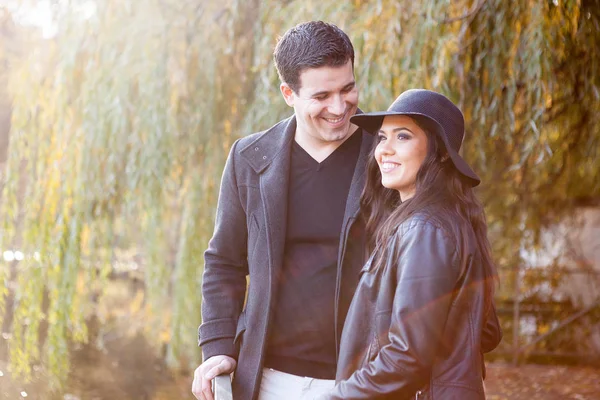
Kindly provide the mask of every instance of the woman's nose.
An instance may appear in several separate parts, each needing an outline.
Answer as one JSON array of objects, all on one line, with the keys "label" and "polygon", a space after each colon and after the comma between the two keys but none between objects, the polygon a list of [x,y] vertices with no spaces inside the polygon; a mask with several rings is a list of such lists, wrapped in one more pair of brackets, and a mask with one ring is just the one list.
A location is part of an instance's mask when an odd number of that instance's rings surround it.
[{"label": "woman's nose", "polygon": [[376,151],[380,154],[386,155],[393,154],[394,150],[393,151],[393,146],[390,145],[388,140],[381,140],[377,146],[377,147]]}]

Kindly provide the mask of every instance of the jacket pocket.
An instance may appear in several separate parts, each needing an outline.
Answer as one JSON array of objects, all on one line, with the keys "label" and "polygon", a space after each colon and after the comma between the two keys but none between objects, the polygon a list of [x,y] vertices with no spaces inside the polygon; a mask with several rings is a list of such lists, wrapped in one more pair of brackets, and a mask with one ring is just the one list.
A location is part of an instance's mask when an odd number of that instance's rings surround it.
[{"label": "jacket pocket", "polygon": [[374,359],[374,344],[372,340],[369,344],[362,363],[359,369],[363,368]]},{"label": "jacket pocket", "polygon": [[248,223],[248,247],[247,249],[248,259],[252,258],[254,254],[259,241],[260,230],[260,226],[255,213],[250,216]]},{"label": "jacket pocket", "polygon": [[244,309],[240,315],[238,319],[234,341],[234,344],[240,346],[243,340],[243,336],[246,330],[246,312]]},{"label": "jacket pocket", "polygon": [[381,350],[383,346],[389,343],[388,335],[391,318],[391,310],[389,311],[383,311],[376,313],[374,327],[371,331],[366,356],[364,360],[363,366],[375,359]]},{"label": "jacket pocket", "polygon": [[378,353],[381,349],[381,348],[389,343],[389,335],[391,320],[391,310],[377,312],[375,318],[375,328],[376,326],[375,336],[377,348]]},{"label": "jacket pocket", "polygon": [[365,263],[359,273],[359,277],[361,277],[363,274],[371,272],[371,271],[373,267],[373,262],[374,256],[375,254],[373,253],[368,259]]}]

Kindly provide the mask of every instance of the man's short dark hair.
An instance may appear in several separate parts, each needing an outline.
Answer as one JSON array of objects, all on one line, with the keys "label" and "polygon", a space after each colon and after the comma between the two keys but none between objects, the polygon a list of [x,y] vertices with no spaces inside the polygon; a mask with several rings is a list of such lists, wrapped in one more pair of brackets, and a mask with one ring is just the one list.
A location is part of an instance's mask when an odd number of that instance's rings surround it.
[{"label": "man's short dark hair", "polygon": [[289,86],[296,94],[300,89],[300,75],[305,69],[324,67],[335,67],[344,66],[350,59],[354,67],[354,49],[348,36],[338,26],[321,21],[312,21],[297,25],[286,32],[279,40],[274,51],[274,62],[281,80]]}]

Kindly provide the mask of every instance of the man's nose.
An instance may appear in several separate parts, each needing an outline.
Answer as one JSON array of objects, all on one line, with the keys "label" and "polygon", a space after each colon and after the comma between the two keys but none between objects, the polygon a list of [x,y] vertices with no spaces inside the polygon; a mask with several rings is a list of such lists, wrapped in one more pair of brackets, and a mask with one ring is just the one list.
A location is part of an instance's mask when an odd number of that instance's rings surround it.
[{"label": "man's nose", "polygon": [[343,96],[337,95],[332,97],[331,101],[328,108],[329,112],[334,115],[339,116],[343,115],[346,110],[346,105]]}]

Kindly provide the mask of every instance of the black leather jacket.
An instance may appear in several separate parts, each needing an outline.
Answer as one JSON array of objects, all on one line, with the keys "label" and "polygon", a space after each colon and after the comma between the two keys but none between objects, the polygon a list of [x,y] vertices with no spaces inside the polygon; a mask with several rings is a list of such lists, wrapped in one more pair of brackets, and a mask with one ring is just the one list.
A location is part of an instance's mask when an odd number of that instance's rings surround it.
[{"label": "black leather jacket", "polygon": [[456,216],[430,212],[422,212],[411,217],[400,225],[389,244],[390,255],[378,266],[374,265],[372,256],[361,271],[361,277],[344,326],[337,372],[337,386],[324,399],[410,399],[477,400],[485,398],[483,387],[484,368],[482,353],[494,350],[502,336],[491,295],[484,284],[494,278],[483,268],[474,232],[460,233]]}]

